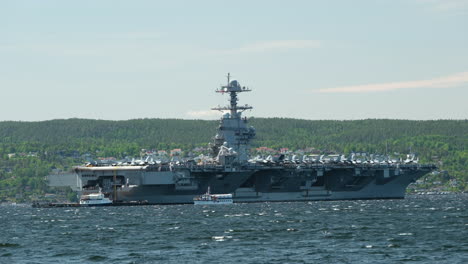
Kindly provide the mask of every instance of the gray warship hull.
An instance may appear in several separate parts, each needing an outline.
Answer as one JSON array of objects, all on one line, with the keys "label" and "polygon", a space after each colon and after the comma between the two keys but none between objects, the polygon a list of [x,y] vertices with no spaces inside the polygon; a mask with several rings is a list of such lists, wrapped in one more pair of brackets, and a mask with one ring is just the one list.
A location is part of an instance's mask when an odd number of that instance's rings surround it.
[{"label": "gray warship hull", "polygon": [[270,202],[293,201],[336,200],[367,199],[399,199],[404,198],[407,186],[425,174],[436,168],[432,165],[408,164],[384,165],[321,164],[301,165],[261,166],[255,165],[227,168],[220,166],[193,166],[189,167],[181,166],[169,168],[146,166],[134,166],[118,167],[106,166],[86,167],[82,166],[76,167],[74,173],[66,175],[55,175],[63,181],[67,177],[72,178],[68,181],[80,192],[85,192],[97,185],[106,193],[115,200],[127,202],[142,201],[152,204],[176,204],[193,203],[193,198],[204,193],[209,186],[213,193],[232,193],[234,202]]},{"label": "gray warship hull", "polygon": [[248,126],[247,118],[241,116],[242,112],[253,108],[247,105],[237,106],[237,93],[250,92],[249,88],[243,87],[236,81],[231,81],[228,73],[228,83],[215,92],[229,95],[229,105],[225,107],[217,107],[212,109],[224,112],[211,146],[212,156],[208,159],[194,163],[193,161],[151,162],[147,161],[128,162],[105,165],[95,163],[76,167],[72,173],[67,175],[49,175],[50,186],[70,186],[78,192],[85,193],[100,189],[115,201],[142,201],[154,204],[192,203],[194,197],[204,194],[209,187],[213,193],[232,193],[234,202],[299,201],[353,199],[369,199],[404,198],[406,187],[421,176],[435,169],[434,165],[426,165],[418,164],[414,157],[397,161],[388,157],[378,158],[367,156],[363,160],[356,158],[354,154],[347,158],[342,155],[338,158],[312,158],[305,156],[301,159],[296,157],[285,159],[284,155],[251,160],[249,154],[250,142],[256,135],[255,129]]}]

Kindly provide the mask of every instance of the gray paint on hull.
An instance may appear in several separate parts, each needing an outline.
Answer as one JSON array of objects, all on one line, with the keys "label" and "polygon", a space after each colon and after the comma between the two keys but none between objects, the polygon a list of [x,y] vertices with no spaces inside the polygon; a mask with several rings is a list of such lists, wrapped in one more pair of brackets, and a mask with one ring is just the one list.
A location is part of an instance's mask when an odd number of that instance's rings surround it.
[{"label": "gray paint on hull", "polygon": [[[307,201],[330,200],[344,200],[367,199],[399,199],[404,198],[406,189],[409,184],[416,179],[427,173],[424,171],[418,171],[410,175],[404,175],[407,177],[398,177],[385,184],[379,184],[376,178],[359,191],[329,191],[324,188],[315,189],[307,193],[305,191],[287,192],[253,192],[253,195],[245,197],[234,196],[234,202],[269,202],[292,201]],[[126,201],[147,201],[152,204],[182,204],[193,203],[193,198],[199,194],[194,193],[188,194],[177,194],[171,193],[167,186],[163,188],[160,186],[138,186],[127,192],[119,192],[119,199]]]}]

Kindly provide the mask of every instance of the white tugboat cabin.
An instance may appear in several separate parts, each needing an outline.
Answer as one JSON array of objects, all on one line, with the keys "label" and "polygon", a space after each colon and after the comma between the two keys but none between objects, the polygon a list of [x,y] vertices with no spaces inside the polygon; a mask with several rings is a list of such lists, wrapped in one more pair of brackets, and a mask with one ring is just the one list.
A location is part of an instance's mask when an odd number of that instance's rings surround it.
[{"label": "white tugboat cabin", "polygon": [[111,199],[105,197],[103,193],[100,190],[99,193],[93,193],[85,195],[82,195],[79,203],[80,203],[81,206],[99,206],[110,205],[112,204],[112,200],[109,200]]},{"label": "white tugboat cabin", "polygon": [[210,187],[208,187],[208,189],[206,193],[200,196],[195,197],[194,200],[194,204],[197,205],[202,205],[223,204],[232,204],[233,202],[232,194],[210,194]]}]

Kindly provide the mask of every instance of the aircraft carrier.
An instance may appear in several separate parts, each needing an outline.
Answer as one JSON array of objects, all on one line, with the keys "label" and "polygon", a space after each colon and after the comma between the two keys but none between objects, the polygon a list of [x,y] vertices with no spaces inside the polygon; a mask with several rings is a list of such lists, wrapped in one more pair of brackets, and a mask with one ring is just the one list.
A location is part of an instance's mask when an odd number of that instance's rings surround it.
[{"label": "aircraft carrier", "polygon": [[110,164],[91,163],[74,167],[72,173],[62,174],[53,174],[48,176],[49,186],[69,186],[80,194],[84,194],[101,191],[116,202],[127,202],[144,201],[151,204],[170,204],[193,203],[193,198],[206,192],[209,186],[213,193],[231,193],[235,202],[303,201],[322,200],[375,199],[393,199],[404,198],[407,185],[436,168],[433,164],[421,164],[413,157],[397,160],[386,157],[369,156],[357,159],[355,154],[348,157],[343,155],[288,157],[282,155],[252,158],[249,155],[250,143],[256,135],[255,129],[248,125],[247,117],[241,117],[244,111],[253,108],[248,105],[238,105],[238,94],[252,91],[235,80],[230,80],[229,73],[227,83],[215,91],[229,96],[229,106],[212,108],[223,113],[215,136],[210,144],[212,151],[212,157],[204,160],[164,161],[148,159]]}]

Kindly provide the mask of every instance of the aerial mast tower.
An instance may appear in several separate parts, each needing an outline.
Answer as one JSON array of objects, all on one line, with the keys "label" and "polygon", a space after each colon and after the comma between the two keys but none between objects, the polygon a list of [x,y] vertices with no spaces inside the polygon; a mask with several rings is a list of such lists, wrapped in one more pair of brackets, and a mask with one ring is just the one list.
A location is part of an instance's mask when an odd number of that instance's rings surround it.
[{"label": "aerial mast tower", "polygon": [[[211,109],[213,110],[217,110],[222,112],[229,111],[222,116],[218,130],[218,131],[214,139],[214,143],[213,150],[215,155],[218,155],[227,153],[231,156],[235,156],[236,157],[232,160],[241,163],[248,161],[248,151],[251,139],[255,138],[255,129],[252,127],[247,127],[247,118],[242,118],[241,116],[243,111],[253,109],[253,107],[246,104],[247,105],[240,106],[237,104],[238,100],[237,94],[243,92],[250,92],[250,89],[240,85],[240,83],[236,80],[231,80],[231,76],[228,72],[227,79],[227,84],[216,90],[216,92],[221,94],[228,93],[229,95],[229,105],[223,107],[219,106]],[[226,152],[221,152],[222,148],[230,150]]]},{"label": "aerial mast tower", "polygon": [[244,111],[247,110],[253,109],[254,108],[248,105],[241,106],[237,106],[237,100],[238,102],[237,93],[245,92],[249,92],[252,90],[250,89],[245,87],[241,87],[238,81],[234,80],[230,81],[230,73],[228,73],[227,78],[227,85],[223,86],[221,86],[221,88],[216,90],[217,93],[222,93],[220,94],[229,93],[230,97],[230,105],[223,107],[217,106],[219,107],[212,108],[212,110],[226,111],[230,111],[230,115],[231,117],[235,117],[239,113]]}]

